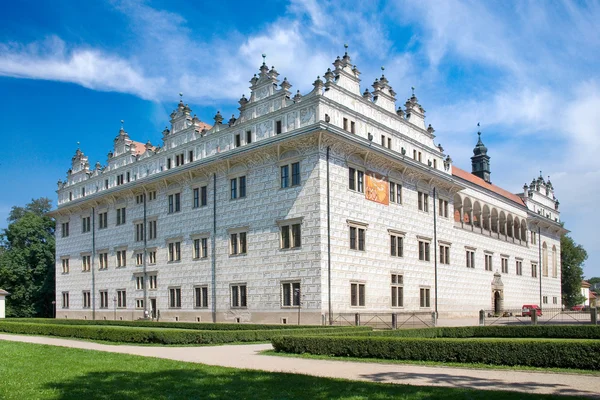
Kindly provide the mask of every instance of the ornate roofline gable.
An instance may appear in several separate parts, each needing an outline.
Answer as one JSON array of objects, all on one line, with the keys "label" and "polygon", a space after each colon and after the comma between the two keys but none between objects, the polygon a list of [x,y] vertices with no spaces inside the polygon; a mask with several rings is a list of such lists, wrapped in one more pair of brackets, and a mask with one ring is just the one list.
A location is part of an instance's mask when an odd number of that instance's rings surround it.
[{"label": "ornate roofline gable", "polygon": [[360,72],[356,66],[352,64],[351,59],[347,51],[348,45],[344,45],[346,51],[342,59],[338,56],[333,63],[334,68],[333,72],[329,67],[324,76],[325,80],[325,87],[327,91],[334,85],[345,89],[360,96],[361,95],[360,88]]},{"label": "ornate roofline gable", "polygon": [[[372,85],[374,89],[372,93],[372,99],[373,103],[379,106],[392,113],[396,112],[395,103],[396,99],[395,97],[396,93],[389,84],[389,82],[385,76],[383,72],[386,69],[382,66],[381,68],[382,74],[380,79],[376,79]],[[364,92],[362,96],[367,96],[368,92]]]},{"label": "ornate roofline gable", "polygon": [[183,98],[183,93],[179,93],[180,99],[176,109],[170,114],[171,132],[174,134],[187,128],[193,125],[193,119],[191,115],[191,110],[188,105],[183,103],[182,96]]}]

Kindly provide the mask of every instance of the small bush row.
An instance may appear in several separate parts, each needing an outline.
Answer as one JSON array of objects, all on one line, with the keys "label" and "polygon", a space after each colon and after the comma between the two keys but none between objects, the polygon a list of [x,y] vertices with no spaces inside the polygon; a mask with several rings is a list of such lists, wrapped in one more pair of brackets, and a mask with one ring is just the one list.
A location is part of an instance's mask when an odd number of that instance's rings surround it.
[{"label": "small bush row", "polygon": [[472,363],[479,363],[495,365],[570,368],[593,370],[600,370],[600,341],[586,340],[555,340],[533,339],[529,340],[491,339],[476,338],[467,340],[451,338],[437,339],[388,337],[324,336],[303,336],[278,336],[271,340],[276,351],[299,354],[306,353],[321,355],[402,360]]},{"label": "small bush row", "polygon": [[327,334],[333,334],[344,335],[344,332],[358,329],[354,327],[341,327],[325,329],[321,328],[303,329],[292,329],[278,330],[274,329],[258,330],[227,330],[223,331],[209,330],[202,331],[198,330],[165,328],[153,329],[142,327],[113,326],[73,325],[61,324],[35,323],[0,322],[0,332],[21,334],[44,335],[116,342],[170,344],[220,344],[236,342],[255,342],[268,341],[277,336],[285,334],[308,334],[312,335]]},{"label": "small bush row", "polygon": [[[313,329],[319,326],[309,325],[281,325],[233,323],[210,323],[206,322],[202,323],[192,322],[159,322],[144,320],[131,321],[111,320],[92,320],[70,319],[52,319],[30,318],[8,318],[2,322],[11,322],[47,324],[84,325],[121,326],[164,328],[190,329],[203,330],[217,330],[221,331],[230,330],[264,330],[305,329]],[[329,328],[329,326],[320,326],[321,328]]]},{"label": "small bush row", "polygon": [[484,338],[488,337],[501,338],[552,338],[575,339],[600,339],[600,326],[588,325],[515,325],[513,326],[481,326],[459,327],[444,327],[417,329],[406,329],[400,330],[374,332],[370,335],[379,336],[425,338]]}]

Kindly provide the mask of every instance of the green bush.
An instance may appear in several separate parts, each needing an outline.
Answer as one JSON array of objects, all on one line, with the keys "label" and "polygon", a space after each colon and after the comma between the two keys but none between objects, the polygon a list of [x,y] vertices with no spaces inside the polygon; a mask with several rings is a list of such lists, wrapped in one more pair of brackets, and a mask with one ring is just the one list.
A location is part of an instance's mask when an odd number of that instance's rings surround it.
[{"label": "green bush", "polygon": [[141,327],[168,328],[206,330],[217,330],[221,331],[228,330],[269,330],[300,329],[333,328],[328,326],[302,325],[281,325],[233,323],[218,323],[174,322],[159,322],[144,320],[131,321],[113,320],[91,320],[69,319],[49,319],[25,318],[21,319],[17,318],[4,319],[3,322],[8,322],[48,324],[84,325],[121,326]]},{"label": "green bush", "polygon": [[322,355],[403,360],[412,360],[469,363],[480,363],[496,365],[546,367],[571,368],[594,370],[600,369],[600,341],[588,340],[563,340],[525,339],[518,340],[477,338],[468,340],[451,338],[435,339],[422,338],[333,336],[286,336],[273,337],[272,343],[276,351],[299,354],[306,353]]},{"label": "green bush", "polygon": [[183,344],[219,344],[237,342],[247,342],[268,341],[277,336],[285,334],[309,334],[313,335],[326,334],[334,334],[343,335],[345,331],[358,330],[370,330],[370,328],[340,327],[324,329],[320,327],[314,327],[310,329],[291,329],[279,330],[275,329],[253,330],[227,330],[221,331],[211,330],[199,331],[201,330],[165,328],[153,329],[145,327],[112,326],[76,325],[40,323],[10,322],[2,321],[0,325],[0,332],[39,335],[45,335],[117,342],[138,343]]},{"label": "green bush", "polygon": [[392,331],[385,331],[373,332],[371,336],[377,336],[425,338],[496,338],[552,338],[575,339],[600,339],[600,326],[588,325],[516,325],[512,326],[494,326],[446,327],[398,330]]}]

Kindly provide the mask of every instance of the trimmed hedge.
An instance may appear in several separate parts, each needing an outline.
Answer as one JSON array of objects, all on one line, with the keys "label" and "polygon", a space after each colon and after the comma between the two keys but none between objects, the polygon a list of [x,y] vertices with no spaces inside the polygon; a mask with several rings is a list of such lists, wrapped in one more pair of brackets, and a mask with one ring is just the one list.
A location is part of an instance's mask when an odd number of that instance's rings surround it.
[{"label": "trimmed hedge", "polygon": [[327,334],[334,334],[343,335],[345,331],[362,330],[370,330],[370,328],[340,327],[325,329],[321,328],[303,329],[291,329],[279,330],[275,329],[255,330],[228,330],[222,331],[163,328],[153,329],[145,327],[111,326],[73,325],[60,324],[4,322],[0,323],[0,332],[21,334],[44,335],[109,341],[116,342],[140,343],[177,344],[219,344],[237,342],[253,342],[268,341],[279,335],[308,334],[312,335]]},{"label": "trimmed hedge", "polygon": [[143,320],[132,321],[110,320],[92,320],[70,319],[52,319],[30,318],[9,318],[2,321],[3,322],[31,323],[61,325],[90,325],[144,327],[207,330],[217,330],[221,331],[230,330],[273,330],[330,328],[330,326],[300,325],[281,325],[233,323],[208,323],[186,322],[158,322]]},{"label": "trimmed hedge", "polygon": [[306,353],[322,355],[401,360],[411,360],[466,363],[480,363],[496,365],[571,368],[594,370],[600,370],[600,341],[590,340],[553,340],[533,339],[529,340],[487,339],[476,338],[467,340],[450,338],[439,339],[385,337],[328,336],[284,336],[274,337],[271,341],[276,351],[299,354]]},{"label": "trimmed hedge", "polygon": [[574,339],[600,339],[600,326],[588,325],[515,325],[513,326],[485,326],[455,327],[444,327],[387,331],[372,332],[369,336],[403,337],[422,338],[534,338],[551,338]]}]

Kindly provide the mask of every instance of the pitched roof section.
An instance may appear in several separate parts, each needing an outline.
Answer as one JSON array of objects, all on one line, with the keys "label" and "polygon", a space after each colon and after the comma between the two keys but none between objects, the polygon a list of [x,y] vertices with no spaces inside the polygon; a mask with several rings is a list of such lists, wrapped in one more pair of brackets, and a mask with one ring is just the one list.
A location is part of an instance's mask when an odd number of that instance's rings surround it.
[{"label": "pitched roof section", "polygon": [[495,185],[486,182],[482,179],[468,172],[456,167],[457,166],[452,166],[452,172],[453,176],[454,176],[491,191],[511,201],[516,203],[521,206],[526,206],[522,199],[518,196],[503,189]]}]

